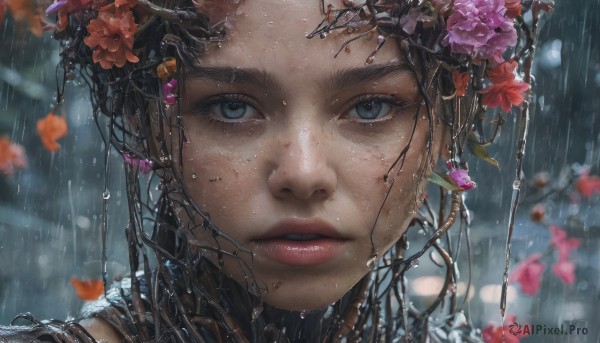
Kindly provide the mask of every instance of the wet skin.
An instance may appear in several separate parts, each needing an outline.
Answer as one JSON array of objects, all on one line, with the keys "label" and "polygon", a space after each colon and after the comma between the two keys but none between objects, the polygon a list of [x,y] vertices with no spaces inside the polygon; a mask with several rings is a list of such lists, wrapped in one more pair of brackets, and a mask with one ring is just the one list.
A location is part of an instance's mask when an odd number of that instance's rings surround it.
[{"label": "wet skin", "polygon": [[[262,299],[275,307],[291,310],[310,310],[322,308],[336,301],[370,271],[368,261],[375,256],[381,257],[403,234],[415,213],[417,200],[424,185],[423,176],[430,161],[425,160],[431,145],[434,157],[440,144],[440,127],[434,122],[434,137],[429,137],[429,122],[423,110],[417,113],[421,100],[414,76],[404,63],[396,42],[389,40],[370,65],[364,63],[377,44],[376,40],[360,39],[351,45],[351,52],[332,58],[343,42],[352,37],[348,33],[331,34],[325,39],[307,39],[306,35],[322,20],[319,1],[248,0],[239,7],[232,31],[221,47],[213,46],[200,59],[198,68],[187,72],[181,100],[186,142],[182,144],[183,182],[196,205],[210,216],[212,223],[242,247],[252,252],[224,258],[224,272],[244,285],[246,276],[253,277],[263,290]],[[196,238],[206,244],[232,252],[240,249],[222,238],[214,238],[210,232],[199,227],[193,231]],[[384,176],[407,145],[408,149],[402,168],[395,167],[386,182]]]}]

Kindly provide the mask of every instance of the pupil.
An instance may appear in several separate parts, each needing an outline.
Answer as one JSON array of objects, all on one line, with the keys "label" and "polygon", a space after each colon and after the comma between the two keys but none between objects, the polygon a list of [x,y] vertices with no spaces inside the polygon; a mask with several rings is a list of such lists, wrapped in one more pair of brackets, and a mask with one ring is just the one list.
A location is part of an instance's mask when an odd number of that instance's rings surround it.
[{"label": "pupil", "polygon": [[382,108],[382,104],[381,101],[371,101],[359,105],[357,109],[357,112],[359,116],[363,119],[373,119],[377,118],[380,114]]},{"label": "pupil", "polygon": [[224,102],[220,105],[223,116],[228,119],[239,119],[245,114],[246,110],[246,104],[241,102],[233,101],[228,102]]}]

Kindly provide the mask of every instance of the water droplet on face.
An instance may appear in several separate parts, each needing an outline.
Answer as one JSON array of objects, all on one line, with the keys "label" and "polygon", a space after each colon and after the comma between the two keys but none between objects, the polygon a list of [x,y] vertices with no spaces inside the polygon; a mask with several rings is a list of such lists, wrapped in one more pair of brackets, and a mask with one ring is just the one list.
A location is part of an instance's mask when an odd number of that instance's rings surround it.
[{"label": "water droplet on face", "polygon": [[376,254],[369,259],[366,264],[367,268],[372,269],[375,267],[378,255]]},{"label": "water droplet on face", "polygon": [[285,106],[287,106],[287,104],[285,100],[283,102],[282,100],[282,105]]},{"label": "water droplet on face", "polygon": [[197,179],[197,175],[194,171],[191,176],[193,180],[194,179]]},{"label": "water droplet on face", "polygon": [[374,59],[373,55],[372,57],[371,55],[370,57],[368,57],[365,63],[368,64],[369,64],[373,63]]},{"label": "water droplet on face", "polygon": [[111,197],[109,190],[105,190],[102,194],[102,198],[105,200],[106,200],[110,199],[110,195]]}]

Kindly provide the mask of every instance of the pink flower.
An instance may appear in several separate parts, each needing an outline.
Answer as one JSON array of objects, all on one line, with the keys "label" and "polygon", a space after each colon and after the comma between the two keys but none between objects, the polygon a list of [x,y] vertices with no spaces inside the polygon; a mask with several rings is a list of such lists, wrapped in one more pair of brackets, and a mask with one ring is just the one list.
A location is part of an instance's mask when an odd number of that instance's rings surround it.
[{"label": "pink flower", "polygon": [[450,178],[454,181],[456,185],[464,190],[468,190],[472,189],[476,187],[476,183],[472,181],[469,175],[467,170],[461,169],[451,169],[449,173]]},{"label": "pink flower", "polygon": [[514,46],[517,40],[516,31],[513,21],[504,15],[506,11],[504,0],[456,0],[454,4],[454,11],[448,19],[447,24],[448,35],[444,39],[443,43],[450,46],[452,52],[469,55],[476,60],[490,60],[496,63],[503,62],[502,55],[509,46]]},{"label": "pink flower", "polygon": [[520,331],[513,333],[512,325],[516,324],[516,316],[512,315],[506,316],[506,322],[508,323],[512,322],[514,324],[496,327],[492,324],[488,325],[487,327],[482,330],[482,339],[487,343],[518,343],[523,335]]},{"label": "pink flower", "polygon": [[125,162],[134,168],[138,168],[141,173],[143,174],[147,174],[153,170],[153,162],[147,159],[141,159],[130,153],[124,153],[123,156]]},{"label": "pink flower", "polygon": [[176,96],[173,92],[177,86],[178,82],[176,79],[172,79],[172,80],[164,84],[163,83],[162,89],[163,93],[163,97],[165,104],[170,105],[175,105],[176,103]]},{"label": "pink flower", "polygon": [[559,259],[559,261],[552,266],[552,272],[558,277],[566,284],[572,285],[575,281],[575,265],[573,262],[566,259]]},{"label": "pink flower", "polygon": [[531,296],[535,295],[538,291],[541,285],[541,278],[545,270],[546,266],[545,264],[539,261],[542,256],[540,253],[536,253],[520,263],[509,277],[509,281],[519,283],[523,292]]},{"label": "pink flower", "polygon": [[559,227],[555,225],[550,225],[551,237],[551,241],[552,245],[556,248],[559,254],[559,261],[568,259],[571,250],[578,248],[580,244],[580,240],[573,238],[567,238],[567,235],[565,231]]}]

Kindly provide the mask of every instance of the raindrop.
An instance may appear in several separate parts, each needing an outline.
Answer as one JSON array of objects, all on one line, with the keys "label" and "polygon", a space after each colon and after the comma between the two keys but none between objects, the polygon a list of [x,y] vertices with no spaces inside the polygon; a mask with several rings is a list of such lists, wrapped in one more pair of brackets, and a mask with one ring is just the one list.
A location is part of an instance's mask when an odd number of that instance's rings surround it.
[{"label": "raindrop", "polygon": [[411,268],[413,267],[415,268],[419,266],[420,262],[420,260],[418,259],[416,259],[410,262],[410,266]]},{"label": "raindrop", "polygon": [[521,181],[519,180],[514,180],[512,187],[514,190],[518,190],[520,189]]},{"label": "raindrop", "polygon": [[102,197],[105,201],[106,200],[110,199],[110,191],[108,190],[106,190],[102,193]]},{"label": "raindrop", "polygon": [[306,315],[306,311],[304,310],[300,312],[300,318],[303,319],[304,319]]},{"label": "raindrop", "polygon": [[374,268],[377,260],[377,254],[376,254],[369,259],[366,264],[367,268],[372,269]]}]

